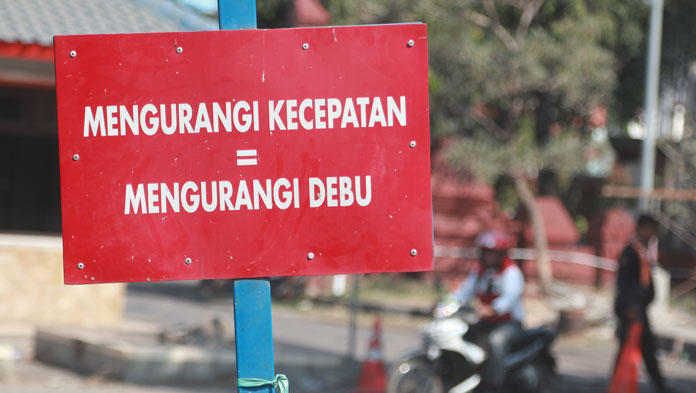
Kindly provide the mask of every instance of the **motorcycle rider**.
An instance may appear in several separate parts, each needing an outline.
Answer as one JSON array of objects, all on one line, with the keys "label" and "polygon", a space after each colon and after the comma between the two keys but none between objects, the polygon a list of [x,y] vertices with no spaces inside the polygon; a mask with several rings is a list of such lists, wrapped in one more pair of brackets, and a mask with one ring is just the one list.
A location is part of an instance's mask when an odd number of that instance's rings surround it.
[{"label": "motorcycle rider", "polygon": [[493,389],[501,389],[505,381],[504,357],[511,351],[510,345],[522,332],[521,322],[524,316],[522,297],[525,282],[521,269],[508,257],[508,252],[512,245],[512,238],[500,230],[485,230],[476,238],[476,244],[480,251],[479,263],[460,286],[451,295],[462,305],[475,296],[479,301],[478,312],[481,321],[472,326],[466,336],[472,341],[482,343],[487,350],[488,358],[483,377],[484,384]]}]

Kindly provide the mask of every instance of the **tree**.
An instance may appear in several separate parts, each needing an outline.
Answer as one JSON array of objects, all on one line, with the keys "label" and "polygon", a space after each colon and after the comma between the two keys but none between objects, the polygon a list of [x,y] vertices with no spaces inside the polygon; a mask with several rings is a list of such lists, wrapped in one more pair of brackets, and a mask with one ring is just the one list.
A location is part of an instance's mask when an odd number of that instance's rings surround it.
[{"label": "tree", "polygon": [[[615,86],[614,59],[610,51],[599,43],[606,21],[589,10],[584,1],[560,2],[537,0],[506,2],[489,0],[472,1],[460,14],[470,25],[462,38],[463,49],[468,56],[462,56],[459,61],[449,58],[450,67],[465,67],[469,72],[463,74],[462,86],[472,86],[461,100],[469,103],[463,109],[478,130],[478,140],[455,143],[449,152],[453,162],[463,164],[476,174],[490,177],[506,175],[512,178],[521,202],[527,211],[532,225],[542,291],[547,292],[552,279],[544,222],[526,178],[544,169],[551,168],[567,172],[581,169],[577,162],[583,162],[580,139],[561,136],[573,128],[581,128],[591,110],[603,104]],[[554,130],[557,135],[549,137]],[[495,156],[501,160],[491,160]]]},{"label": "tree", "polygon": [[547,252],[545,229],[528,179],[543,169],[553,169],[560,173],[573,174],[583,169],[583,148],[591,112],[598,108],[611,106],[617,85],[618,73],[623,65],[622,52],[635,53],[642,41],[641,24],[645,10],[641,0],[604,1],[597,0],[323,0],[336,23],[372,23],[422,21],[428,22],[431,102],[431,129],[435,146],[445,138],[455,141],[449,145],[448,156],[455,167],[484,178],[492,179],[499,176],[511,176],[521,202],[528,212],[534,229],[542,289],[546,290],[552,278]]},{"label": "tree", "polygon": [[[470,25],[462,43],[467,56],[451,66],[467,68],[462,85],[473,86],[467,98],[469,105],[465,109],[475,128],[484,132],[473,132],[480,140],[455,143],[449,152],[453,162],[463,164],[480,176],[489,173],[488,177],[506,175],[513,179],[520,201],[528,213],[532,225],[542,290],[546,293],[552,280],[546,233],[543,220],[526,178],[545,169],[553,169],[558,172],[573,174],[584,170],[583,142],[576,134],[586,128],[592,111],[607,104],[616,85],[616,67],[618,62],[611,50],[609,38],[616,28],[611,10],[589,1],[555,1],[547,0],[507,1],[481,0],[471,2],[461,15]],[[484,168],[472,161],[488,163]],[[494,156],[500,157],[499,161],[489,160]]]},{"label": "tree", "polygon": [[520,200],[527,210],[533,229],[535,248],[537,252],[537,261],[542,291],[546,294],[553,279],[549,260],[545,226],[534,195],[527,181],[530,174],[538,174],[540,169],[549,169],[565,175],[570,175],[584,170],[585,161],[581,154],[586,144],[576,135],[558,136],[552,138],[541,147],[534,142],[533,130],[524,131],[507,143],[501,144],[488,137],[477,137],[458,140],[449,146],[448,157],[456,169],[472,172],[481,178],[492,181],[501,176],[506,176],[512,179]]}]

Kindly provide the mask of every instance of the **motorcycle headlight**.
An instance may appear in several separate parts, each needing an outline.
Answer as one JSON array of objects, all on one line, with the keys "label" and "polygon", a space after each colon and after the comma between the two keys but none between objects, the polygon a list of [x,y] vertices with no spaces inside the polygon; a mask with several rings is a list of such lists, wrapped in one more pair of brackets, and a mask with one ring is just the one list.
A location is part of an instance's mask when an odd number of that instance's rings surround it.
[{"label": "motorcycle headlight", "polygon": [[446,317],[448,317],[456,313],[459,308],[458,304],[453,302],[454,303],[449,303],[445,308],[444,313]]},{"label": "motorcycle headlight", "polygon": [[428,360],[432,361],[436,359],[440,356],[440,348],[434,345],[432,345],[428,347],[426,354]]},{"label": "motorcycle headlight", "polygon": [[434,311],[434,317],[438,319],[448,318],[454,314],[459,310],[460,306],[457,301],[451,301],[449,302],[444,302],[438,304]]}]

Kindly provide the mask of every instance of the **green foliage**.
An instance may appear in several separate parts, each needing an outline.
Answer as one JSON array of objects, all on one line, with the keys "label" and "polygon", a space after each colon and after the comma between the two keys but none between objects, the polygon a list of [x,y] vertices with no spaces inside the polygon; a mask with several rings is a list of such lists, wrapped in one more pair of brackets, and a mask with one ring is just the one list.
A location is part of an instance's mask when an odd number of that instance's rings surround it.
[{"label": "green foliage", "polygon": [[503,144],[485,135],[459,139],[448,147],[447,154],[449,159],[457,169],[472,172],[475,176],[493,182],[500,176],[527,176],[536,177],[541,168],[550,169],[558,173],[560,177],[572,175],[583,170],[585,165],[583,153],[586,143],[578,136],[572,133],[562,134],[551,138],[543,145],[538,145],[524,132],[518,135],[508,143]]},{"label": "green foliage", "polygon": [[495,192],[495,198],[501,210],[511,216],[513,215],[520,204],[520,200],[513,180],[508,176],[499,176],[493,185]]},{"label": "green foliage", "polygon": [[292,4],[292,0],[261,0],[256,1],[258,28],[276,28],[287,27],[288,20],[286,18]]},{"label": "green foliage", "polygon": [[585,138],[581,137],[590,128],[587,124],[590,112],[598,106],[611,106],[625,62],[623,57],[632,58],[642,50],[644,21],[647,9],[641,0],[606,1],[599,0],[322,0],[337,24],[348,24],[422,21],[428,23],[431,100],[431,133],[434,139],[468,138],[455,143],[450,157],[462,168],[489,179],[518,170],[532,175],[544,168],[558,170],[561,176],[583,170]]}]

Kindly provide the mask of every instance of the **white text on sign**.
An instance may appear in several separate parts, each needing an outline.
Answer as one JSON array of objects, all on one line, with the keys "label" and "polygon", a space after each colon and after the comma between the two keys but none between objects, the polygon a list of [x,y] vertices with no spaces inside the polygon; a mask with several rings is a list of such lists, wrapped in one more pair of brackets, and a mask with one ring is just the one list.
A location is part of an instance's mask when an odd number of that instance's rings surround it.
[{"label": "white text on sign", "polygon": [[[406,96],[387,97],[326,98],[284,99],[267,101],[267,105],[262,105],[257,101],[236,100],[232,101],[191,104],[187,103],[169,103],[137,105],[125,105],[85,106],[84,111],[83,137],[140,135],[151,136],[160,133],[164,135],[230,132],[236,131],[242,133],[264,129],[271,131],[337,129],[406,126]],[[267,109],[267,117],[261,114],[262,109]],[[259,123],[262,118],[268,121],[264,124]]]},{"label": "white text on sign", "polygon": [[[275,180],[241,180],[234,184],[227,180],[194,182],[194,181],[168,183],[126,184],[124,214],[143,214],[174,213],[194,213],[202,210],[206,212],[248,210],[300,208],[300,179],[280,178]],[[372,199],[372,191],[371,176],[332,176],[324,178],[310,177],[306,184],[309,207],[314,208],[325,206],[329,207],[368,206]]]}]

